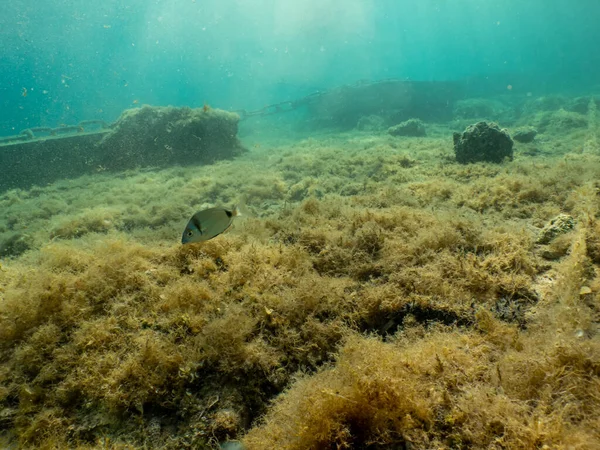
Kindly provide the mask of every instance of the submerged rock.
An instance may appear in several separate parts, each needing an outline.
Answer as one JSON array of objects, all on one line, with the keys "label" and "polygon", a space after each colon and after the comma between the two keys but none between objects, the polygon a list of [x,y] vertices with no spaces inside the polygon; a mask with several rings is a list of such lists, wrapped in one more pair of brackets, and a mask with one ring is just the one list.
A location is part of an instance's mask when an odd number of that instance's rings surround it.
[{"label": "submerged rock", "polygon": [[505,129],[500,129],[497,124],[485,122],[479,122],[475,124],[468,126],[463,133],[454,133],[453,137],[456,160],[460,163],[464,164],[483,161],[499,163],[506,158],[513,159],[513,141],[508,133]]},{"label": "submerged rock", "polygon": [[24,235],[20,233],[14,233],[0,239],[0,257],[15,257],[19,256],[31,248],[31,244],[30,240]]},{"label": "submerged rock", "polygon": [[237,114],[208,107],[192,109],[187,107],[178,108],[172,107],[155,107],[146,105],[140,108],[126,110],[111,127],[111,131],[105,135],[96,146],[97,159],[95,163],[108,170],[123,170],[139,167],[161,167],[173,165],[187,165],[203,163],[212,163],[218,160],[229,159],[239,155],[246,151],[237,137],[239,117]]},{"label": "submerged rock", "polygon": [[523,108],[523,112],[527,114],[534,114],[538,112],[555,111],[563,107],[568,103],[568,99],[564,96],[556,95],[551,95],[549,96],[544,96],[531,99],[526,102]]},{"label": "submerged rock", "polygon": [[529,128],[518,129],[512,136],[514,140],[523,143],[528,143],[532,142],[535,138],[537,134],[537,130],[533,128],[529,127]]},{"label": "submerged rock", "polygon": [[558,111],[544,113],[537,118],[537,127],[542,133],[547,131],[555,133],[564,132],[579,128],[584,128],[588,126],[587,118],[583,115],[575,112],[567,111],[563,109],[559,109]]},{"label": "submerged rock", "polygon": [[392,127],[388,128],[388,133],[393,136],[404,136],[421,137],[426,135],[426,131],[424,123],[418,119],[410,119],[406,121]]},{"label": "submerged rock", "polygon": [[362,131],[377,131],[381,130],[385,128],[385,122],[382,116],[374,115],[369,115],[367,116],[362,116],[358,121],[356,128]]},{"label": "submerged rock", "polygon": [[573,112],[585,115],[587,114],[591,103],[595,103],[597,109],[600,109],[600,96],[591,96],[593,97],[585,96],[572,98],[566,105],[564,109]]},{"label": "submerged rock", "polygon": [[547,244],[560,235],[565,234],[573,230],[575,226],[575,220],[572,216],[565,214],[560,214],[550,221],[540,232],[537,239],[537,243],[542,244]]}]

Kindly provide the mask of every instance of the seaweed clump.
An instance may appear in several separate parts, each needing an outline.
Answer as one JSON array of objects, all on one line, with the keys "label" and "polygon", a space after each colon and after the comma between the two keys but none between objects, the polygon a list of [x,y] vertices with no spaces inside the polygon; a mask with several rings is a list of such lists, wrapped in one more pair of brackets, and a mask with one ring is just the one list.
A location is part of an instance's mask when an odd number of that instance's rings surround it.
[{"label": "seaweed clump", "polygon": [[387,129],[388,133],[393,136],[403,136],[422,137],[426,135],[426,129],[424,124],[421,120],[417,119],[410,119]]},{"label": "seaweed clump", "polygon": [[[366,146],[362,133],[356,140],[330,137],[293,145],[291,150],[202,167],[83,179],[72,191],[69,183],[0,197],[7,214],[0,219],[0,232],[9,234],[27,224],[30,248],[0,265],[0,424],[6,444],[26,448],[210,448],[229,440],[242,440],[248,449],[275,448],[543,448],[592,448],[599,438],[597,429],[600,352],[598,338],[599,249],[598,200],[594,178],[599,161],[591,155],[550,156],[542,163],[525,158],[502,165],[459,165],[439,156],[445,140],[430,137],[411,141],[410,164],[402,164],[407,155],[396,153],[388,136],[370,137]],[[240,218],[227,233],[200,245],[178,246],[180,221],[204,202],[231,204],[237,191],[247,192],[253,217]],[[562,211],[573,218],[572,225],[548,244],[537,242],[539,229]]]},{"label": "seaweed clump", "polygon": [[[250,449],[363,448],[487,448],[494,446],[523,449],[537,447],[572,448],[594,448],[599,438],[596,416],[600,403],[600,399],[589,393],[597,391],[600,375],[600,344],[596,338],[587,339],[590,328],[595,306],[586,306],[583,297],[596,292],[591,289],[579,289],[581,280],[593,276],[586,272],[587,258],[586,236],[595,230],[582,228],[573,238],[570,256],[558,267],[558,282],[552,287],[543,311],[536,313],[532,331],[523,335],[513,326],[499,320],[483,309],[477,311],[474,332],[437,328],[424,335],[422,330],[409,328],[389,342],[354,334],[346,339],[334,365],[324,368],[315,375],[298,378],[288,391],[279,397],[261,423],[246,435],[244,441]],[[557,335],[554,327],[562,331]]]},{"label": "seaweed clump", "polygon": [[[511,448],[530,448],[536,446],[578,445],[588,449],[597,440],[592,413],[600,406],[597,399],[586,405],[587,389],[594,389],[595,382],[587,378],[588,368],[597,376],[600,365],[598,345],[585,344],[582,348],[574,342],[556,347],[545,347],[541,354],[533,355],[540,342],[511,340],[514,331],[501,325],[494,325],[494,340],[509,347],[500,357],[498,345],[492,345],[486,336],[438,331],[419,342],[382,342],[377,339],[353,336],[344,345],[335,364],[314,376],[299,378],[289,391],[279,398],[261,425],[248,433],[244,440],[249,449],[366,448],[484,448],[498,444]],[[554,398],[542,388],[554,392],[570,388],[567,398]],[[571,402],[568,422],[561,417],[567,402]],[[534,399],[534,405],[528,404],[525,398]],[[560,376],[565,369],[569,378]],[[484,316],[482,322],[490,320]]]}]

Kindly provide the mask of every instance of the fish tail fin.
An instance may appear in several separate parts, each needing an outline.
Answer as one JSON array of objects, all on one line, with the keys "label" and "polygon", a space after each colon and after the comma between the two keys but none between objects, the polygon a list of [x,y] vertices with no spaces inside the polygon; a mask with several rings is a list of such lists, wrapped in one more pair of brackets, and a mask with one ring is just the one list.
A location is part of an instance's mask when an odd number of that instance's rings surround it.
[{"label": "fish tail fin", "polygon": [[249,215],[248,210],[244,202],[240,200],[240,202],[235,205],[234,204],[233,210],[232,212],[234,217],[241,216],[245,216]]}]

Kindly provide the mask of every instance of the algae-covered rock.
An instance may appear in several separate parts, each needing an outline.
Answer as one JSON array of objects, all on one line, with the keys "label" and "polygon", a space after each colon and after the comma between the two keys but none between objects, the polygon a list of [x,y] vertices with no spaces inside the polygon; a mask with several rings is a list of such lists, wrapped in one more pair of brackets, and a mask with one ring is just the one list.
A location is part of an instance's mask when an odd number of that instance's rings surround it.
[{"label": "algae-covered rock", "polygon": [[464,164],[483,161],[499,163],[506,158],[513,159],[513,142],[508,132],[504,129],[500,129],[497,124],[485,122],[479,122],[475,124],[468,126],[463,133],[454,133],[453,137],[456,160],[460,163]]},{"label": "algae-covered rock", "polygon": [[558,236],[569,232],[573,230],[575,226],[575,220],[572,216],[565,214],[560,214],[550,221],[540,232],[537,239],[537,243],[543,244],[547,244],[549,243]]},{"label": "algae-covered rock", "polygon": [[521,128],[515,131],[512,137],[514,140],[523,143],[528,143],[532,142],[535,138],[537,134],[537,129],[530,127],[526,128]]},{"label": "algae-covered rock", "polygon": [[421,120],[417,119],[410,119],[388,129],[388,133],[393,136],[404,136],[421,137],[426,135],[426,131],[425,126]]},{"label": "algae-covered rock", "polygon": [[575,129],[587,127],[588,123],[586,118],[584,115],[574,112],[568,111],[564,109],[559,109],[558,111],[548,112],[539,115],[536,119],[536,127],[543,133],[548,131],[552,133],[567,132]]},{"label": "algae-covered rock", "polygon": [[362,116],[358,121],[356,129],[363,131],[378,131],[384,129],[385,125],[385,121],[383,117],[376,115],[370,115],[366,116]]},{"label": "algae-covered rock", "polygon": [[596,108],[600,109],[600,96],[584,96],[578,97],[572,99],[566,104],[565,109],[568,111],[575,112],[581,114],[587,114],[591,103],[595,103]]},{"label": "algae-covered rock", "polygon": [[549,95],[530,99],[524,104],[523,109],[524,114],[534,114],[538,112],[555,111],[563,107],[568,103],[568,99],[566,97],[559,95]]},{"label": "algae-covered rock", "polygon": [[147,166],[161,166],[179,164],[209,163],[217,160],[230,158],[241,154],[244,150],[237,137],[239,117],[237,114],[206,107],[195,109],[187,108],[142,106],[142,108],[126,110],[112,127],[112,132],[106,135],[97,145],[103,158],[97,163],[106,169],[126,169]]},{"label": "algae-covered rock", "polygon": [[19,256],[25,252],[30,248],[31,244],[30,240],[24,235],[20,233],[12,233],[8,235],[0,237],[0,257],[15,257]]}]

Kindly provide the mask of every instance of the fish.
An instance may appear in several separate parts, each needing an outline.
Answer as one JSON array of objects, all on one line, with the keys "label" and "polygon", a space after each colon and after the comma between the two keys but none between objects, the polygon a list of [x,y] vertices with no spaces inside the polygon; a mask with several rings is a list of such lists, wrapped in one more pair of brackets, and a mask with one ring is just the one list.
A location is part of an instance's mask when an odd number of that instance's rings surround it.
[{"label": "fish", "polygon": [[208,208],[195,213],[188,222],[182,236],[182,244],[195,243],[209,240],[226,231],[231,225],[235,217],[242,215],[237,205],[231,210],[219,207]]}]

